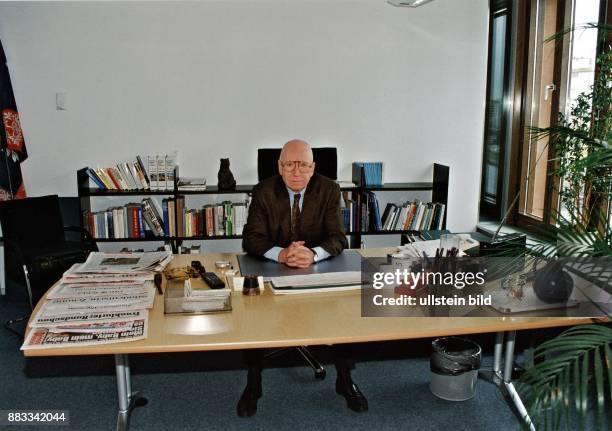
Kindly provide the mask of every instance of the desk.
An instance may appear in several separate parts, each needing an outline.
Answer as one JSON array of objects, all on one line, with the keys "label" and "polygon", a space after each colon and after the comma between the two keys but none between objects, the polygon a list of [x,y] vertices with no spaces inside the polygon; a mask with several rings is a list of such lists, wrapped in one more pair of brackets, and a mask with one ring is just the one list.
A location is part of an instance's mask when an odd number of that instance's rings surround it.
[{"label": "desk", "polygon": [[[453,318],[407,317],[361,318],[360,291],[352,291],[301,296],[276,296],[267,289],[259,296],[245,296],[238,292],[233,293],[232,300],[233,312],[202,315],[163,315],[163,296],[157,295],[149,317],[148,338],[143,340],[108,345],[26,350],[24,354],[28,356],[115,355],[117,383],[119,402],[117,430],[128,429],[130,412],[137,404],[138,398],[131,388],[128,355],[132,354],[283,347],[382,341],[492,332],[498,333],[496,340],[494,366],[489,378],[509,393],[521,413],[527,414],[510,380],[516,330],[564,326],[592,323],[592,319],[578,318],[504,317],[469,317]],[[238,269],[236,254],[216,254],[198,255],[206,268],[213,268],[216,260],[228,260]],[[170,266],[188,266],[195,255],[176,255]],[[371,249],[359,251],[366,257],[384,256],[389,249]]]}]

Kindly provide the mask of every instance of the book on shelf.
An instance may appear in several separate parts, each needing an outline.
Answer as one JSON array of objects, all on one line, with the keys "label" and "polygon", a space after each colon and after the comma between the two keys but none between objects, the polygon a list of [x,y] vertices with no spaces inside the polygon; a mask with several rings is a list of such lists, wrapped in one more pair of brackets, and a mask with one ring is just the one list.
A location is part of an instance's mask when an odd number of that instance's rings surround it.
[{"label": "book on shelf", "polygon": [[383,213],[382,224],[382,230],[397,231],[411,231],[438,230],[442,229],[444,218],[445,204],[431,202],[427,203],[416,200],[397,204],[388,203]]},{"label": "book on shelf", "polygon": [[350,232],[354,231],[354,217],[353,213],[355,206],[355,202],[349,198],[349,193],[343,190],[340,205],[341,216],[345,232]]},{"label": "book on shelf", "polygon": [[112,207],[102,211],[88,212],[83,213],[83,224],[95,239],[108,239],[139,238],[184,237],[229,236],[241,235],[248,216],[248,202],[234,202],[226,201],[219,203],[205,205],[198,209],[186,209],[184,195],[176,198],[169,198],[163,199],[161,205],[153,198],[145,198],[139,203],[129,203],[123,206]]},{"label": "book on shelf", "polygon": [[88,176],[96,187],[102,190],[124,190],[128,191],[139,190],[174,190],[174,175],[178,167],[178,152],[169,155],[153,156],[138,156],[133,160],[121,162],[113,166],[100,168],[101,167],[93,168],[87,167],[85,170]]},{"label": "book on shelf", "polygon": [[102,190],[150,190],[150,184],[146,174],[143,170],[139,156],[136,161],[122,162],[114,166],[103,168],[93,168],[87,167],[85,171],[95,186]]},{"label": "book on shelf", "polygon": [[177,187],[178,191],[203,191],[207,189],[206,183],[206,179],[202,177],[198,178],[188,177],[182,177],[177,179]]},{"label": "book on shelf", "polygon": [[150,186],[151,190],[162,191],[169,191],[174,189],[175,175],[178,171],[178,153],[176,151],[170,154],[154,155],[146,156],[147,158],[148,175],[150,179]]},{"label": "book on shelf", "polygon": [[342,194],[341,205],[341,216],[345,232],[369,232],[437,230],[442,229],[444,219],[445,205],[441,203],[423,202],[417,200],[397,203],[387,203],[382,213],[376,194],[372,192],[355,193],[354,199],[349,199],[349,194],[345,190]]},{"label": "book on shelf", "polygon": [[248,214],[248,202],[237,202],[224,201],[220,203],[208,204],[198,209],[184,209],[178,220],[183,219],[182,223],[183,228],[179,230],[179,236],[186,237],[228,236],[242,235],[243,230]]}]

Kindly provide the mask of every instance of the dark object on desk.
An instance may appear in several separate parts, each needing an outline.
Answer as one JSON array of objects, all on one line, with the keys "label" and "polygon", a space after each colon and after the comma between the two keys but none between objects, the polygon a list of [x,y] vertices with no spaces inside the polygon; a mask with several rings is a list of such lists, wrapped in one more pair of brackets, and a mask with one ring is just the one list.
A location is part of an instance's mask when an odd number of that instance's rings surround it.
[{"label": "dark object on desk", "polygon": [[249,296],[254,296],[260,294],[260,290],[258,281],[258,277],[255,275],[249,275],[245,276],[243,286],[243,294]]},{"label": "dark object on desk", "polygon": [[482,256],[522,256],[525,254],[526,246],[526,234],[509,234],[501,237],[498,237],[493,240],[485,240],[481,239],[478,253]]},{"label": "dark object on desk", "polygon": [[[337,149],[334,147],[323,147],[319,148],[312,148],[313,154],[313,160],[315,163],[315,172],[333,180],[337,180]],[[258,158],[257,162],[258,170],[258,180],[261,181],[265,179],[279,174],[278,166],[278,162],[282,148],[264,148],[258,150]]]},{"label": "dark object on desk", "polygon": [[[60,279],[63,273],[75,263],[84,262],[91,251],[98,251],[97,245],[90,234],[81,227],[73,226],[64,226],[59,197],[55,195],[0,202],[0,224],[3,234],[2,241],[6,250],[6,273],[9,278],[23,285],[30,312],[26,316],[6,322],[5,327],[21,336],[12,326],[28,318],[36,303],[53,284]],[[78,232],[78,240],[66,240],[66,232]]]},{"label": "dark object on desk", "polygon": [[200,261],[194,260],[191,263],[191,265],[198,273],[208,286],[212,289],[221,289],[225,287],[225,283],[213,272],[207,272],[203,266]]},{"label": "dark object on desk", "polygon": [[230,170],[230,163],[229,158],[221,158],[220,161],[220,168],[218,174],[218,191],[234,190],[236,187],[236,181],[233,174]]},{"label": "dark object on desk", "polygon": [[271,277],[293,275],[301,275],[319,273],[339,272],[348,271],[361,271],[361,256],[354,250],[344,250],[342,253],[335,257],[327,259],[309,267],[304,269],[300,269],[292,268],[287,266],[265,258],[248,255],[237,255],[241,274],[258,274],[267,279]]},{"label": "dark object on desk", "polygon": [[162,284],[162,274],[160,273],[155,273],[154,278],[154,283],[158,292],[158,294],[163,295]]},{"label": "dark object on desk", "polygon": [[559,260],[551,260],[542,268],[537,271],[533,283],[534,292],[538,299],[547,303],[566,303],[572,293],[574,286],[572,277],[564,270],[563,265]]}]

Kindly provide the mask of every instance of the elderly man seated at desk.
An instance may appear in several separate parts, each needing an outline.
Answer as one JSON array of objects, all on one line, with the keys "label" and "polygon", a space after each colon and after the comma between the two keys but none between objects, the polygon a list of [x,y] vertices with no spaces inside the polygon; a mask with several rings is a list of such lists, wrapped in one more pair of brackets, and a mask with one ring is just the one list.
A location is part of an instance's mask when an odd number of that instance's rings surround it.
[{"label": "elderly man seated at desk", "polygon": [[[340,212],[340,188],[335,182],[314,172],[313,152],[308,144],[301,140],[291,140],[284,145],[278,163],[279,175],[261,181],[254,189],[247,222],[243,231],[243,247],[247,253],[264,257],[293,268],[306,268],[320,261],[340,254],[348,245],[343,231]],[[334,345],[333,350],[337,373],[336,392],[345,397],[348,406],[352,411],[361,412],[368,410],[367,401],[351,378],[352,363],[349,345]],[[257,408],[257,401],[262,395],[262,373],[263,349],[250,349],[244,351],[245,361],[248,367],[247,384],[237,406],[238,416],[245,417],[255,415]]]}]

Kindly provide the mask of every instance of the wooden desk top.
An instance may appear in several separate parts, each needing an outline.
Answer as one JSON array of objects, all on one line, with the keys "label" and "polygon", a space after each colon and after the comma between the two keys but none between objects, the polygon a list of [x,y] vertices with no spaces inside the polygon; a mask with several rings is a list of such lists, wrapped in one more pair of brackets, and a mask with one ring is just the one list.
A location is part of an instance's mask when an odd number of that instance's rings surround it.
[{"label": "wooden desk top", "polygon": [[[594,319],[559,317],[418,317],[361,317],[361,297],[359,291],[291,296],[273,295],[267,287],[261,295],[248,297],[239,292],[232,292],[232,303],[233,311],[201,315],[164,315],[163,296],[157,295],[149,317],[148,337],[144,340],[104,345],[63,348],[33,349],[24,351],[25,356],[96,355],[224,350],[267,347],[272,348],[305,345],[317,345],[407,339],[563,326],[592,323]],[[228,260],[238,269],[236,254],[215,253],[203,255],[177,255],[170,265],[177,266],[189,265],[192,259],[200,257],[206,268],[213,268],[216,260]],[[364,256],[384,256],[388,249],[360,250]]]}]

